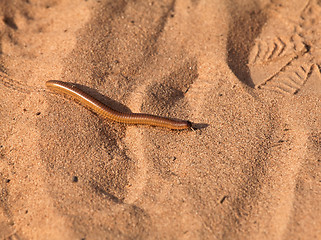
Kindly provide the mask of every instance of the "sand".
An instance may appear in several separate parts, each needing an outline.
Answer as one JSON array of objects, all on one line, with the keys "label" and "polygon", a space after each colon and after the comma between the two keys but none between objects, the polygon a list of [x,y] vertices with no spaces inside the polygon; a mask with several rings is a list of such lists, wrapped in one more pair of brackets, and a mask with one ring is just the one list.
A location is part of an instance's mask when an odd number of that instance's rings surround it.
[{"label": "sand", "polygon": [[[0,239],[318,239],[321,235],[321,3],[317,0],[268,1],[198,0],[127,1],[17,0],[5,0],[0,2],[0,196]],[[156,127],[127,125],[102,119],[87,109],[71,100],[46,89],[45,82],[52,79],[80,84],[86,91],[119,111],[147,113],[192,121],[196,127],[195,131],[174,131]]]}]

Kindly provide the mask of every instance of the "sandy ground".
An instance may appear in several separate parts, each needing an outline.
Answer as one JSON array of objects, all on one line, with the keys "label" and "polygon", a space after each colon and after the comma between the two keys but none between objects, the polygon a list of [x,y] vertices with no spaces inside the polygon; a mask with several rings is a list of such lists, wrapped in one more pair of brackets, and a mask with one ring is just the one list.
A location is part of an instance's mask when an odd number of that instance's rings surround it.
[{"label": "sandy ground", "polygon": [[[320,0],[237,0],[188,0],[136,1],[90,0],[84,1],[62,0],[1,0],[0,8],[0,239],[321,239],[321,4]],[[141,112],[188,120],[205,127],[190,131],[173,131],[155,127],[128,125],[104,120],[73,101],[52,93],[45,88],[45,82],[52,79],[80,84],[104,102],[112,100],[113,107],[120,111]]]}]

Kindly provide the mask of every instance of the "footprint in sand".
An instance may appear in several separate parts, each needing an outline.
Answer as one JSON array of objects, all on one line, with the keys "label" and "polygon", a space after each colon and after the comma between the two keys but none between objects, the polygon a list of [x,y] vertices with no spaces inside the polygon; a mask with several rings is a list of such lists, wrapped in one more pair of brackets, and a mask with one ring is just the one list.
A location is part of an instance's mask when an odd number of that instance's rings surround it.
[{"label": "footprint in sand", "polygon": [[[321,42],[320,38],[321,30],[321,3],[318,1],[309,1],[301,6],[290,7],[290,13],[285,12],[290,6],[284,6],[280,4],[269,6],[268,12],[271,16],[256,39],[254,45],[249,52],[248,61],[248,65],[249,74],[255,88],[265,90],[273,90],[285,94],[312,94],[321,95],[321,76],[320,72],[321,64]],[[296,16],[295,18],[289,16]]]}]

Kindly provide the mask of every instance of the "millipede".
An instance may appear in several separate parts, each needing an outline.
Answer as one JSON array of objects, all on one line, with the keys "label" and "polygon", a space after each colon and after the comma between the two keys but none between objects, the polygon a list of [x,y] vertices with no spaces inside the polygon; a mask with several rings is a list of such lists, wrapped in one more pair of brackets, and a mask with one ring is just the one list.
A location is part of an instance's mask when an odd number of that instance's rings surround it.
[{"label": "millipede", "polygon": [[51,90],[58,93],[67,95],[67,96],[71,97],[100,116],[106,119],[121,123],[132,124],[146,125],[162,127],[175,130],[193,129],[190,121],[185,120],[181,120],[158,116],[149,114],[141,113],[125,113],[117,111],[106,105],[92,96],[80,89],[74,84],[55,80],[51,80],[46,82],[46,87]]}]

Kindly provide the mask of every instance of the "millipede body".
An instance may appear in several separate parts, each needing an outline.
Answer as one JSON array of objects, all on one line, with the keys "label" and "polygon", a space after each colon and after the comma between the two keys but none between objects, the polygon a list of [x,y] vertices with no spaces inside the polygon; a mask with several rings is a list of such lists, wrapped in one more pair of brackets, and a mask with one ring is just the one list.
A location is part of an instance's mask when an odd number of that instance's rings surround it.
[{"label": "millipede body", "polygon": [[177,130],[192,129],[192,123],[189,121],[173,119],[154,115],[141,113],[125,113],[117,111],[111,108],[87,93],[78,88],[75,84],[55,80],[51,80],[46,82],[47,88],[56,92],[69,96],[78,101],[85,106],[104,118],[114,121],[122,123],[133,124],[141,124],[162,127]]}]

